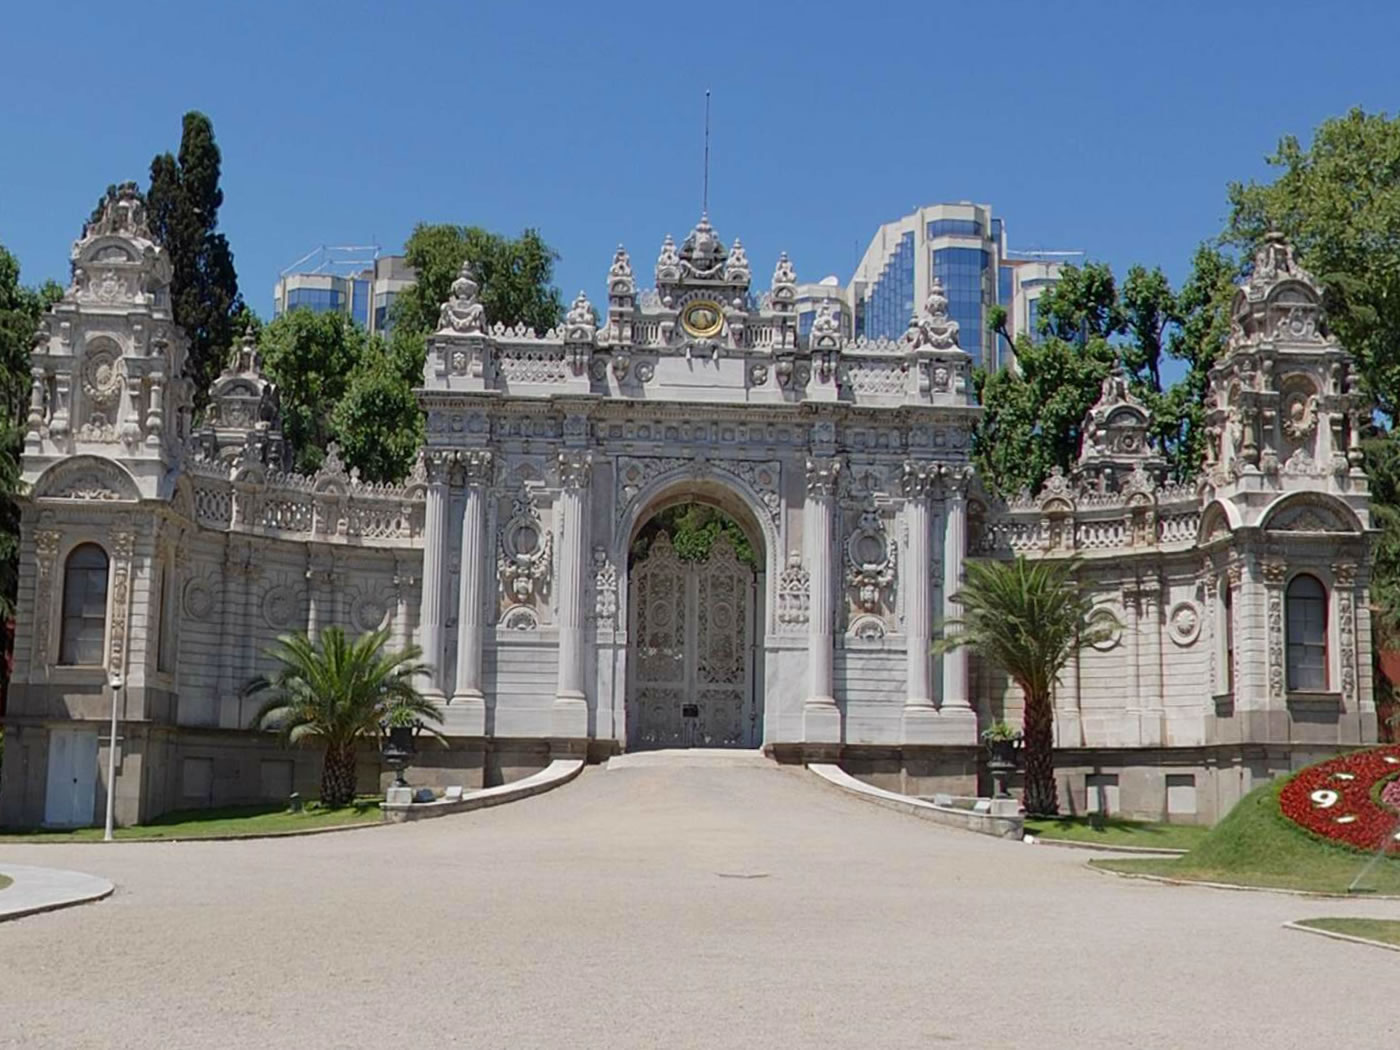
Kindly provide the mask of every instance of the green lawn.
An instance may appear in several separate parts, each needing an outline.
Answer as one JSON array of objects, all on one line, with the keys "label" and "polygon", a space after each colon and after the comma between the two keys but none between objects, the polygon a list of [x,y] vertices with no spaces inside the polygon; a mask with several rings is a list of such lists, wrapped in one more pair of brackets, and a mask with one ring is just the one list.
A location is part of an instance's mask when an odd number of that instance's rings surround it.
[{"label": "green lawn", "polygon": [[12,879],[6,875],[0,874],[0,892],[12,884]]},{"label": "green lawn", "polygon": [[1188,850],[1200,843],[1210,829],[1206,826],[1147,822],[1109,817],[1099,824],[1088,817],[1074,816],[1063,816],[1055,818],[1026,818],[1025,832],[1046,839],[1098,844],[1107,847],[1125,846]]},{"label": "green lawn", "polygon": [[[301,814],[289,813],[282,803],[179,811],[166,814],[144,825],[116,828],[115,837],[121,840],[152,840],[203,837],[224,838],[301,831],[360,824],[381,823],[380,798],[359,799],[350,806],[338,809],[321,809],[317,803],[309,803]],[[101,841],[103,828],[92,827],[72,830],[36,830],[0,833],[0,842],[74,842]]]},{"label": "green lawn", "polygon": [[[1281,779],[1262,786],[1244,798],[1184,856],[1175,858],[1094,859],[1091,864],[1112,871],[1149,874],[1178,879],[1343,894],[1370,859],[1370,855],[1323,841],[1289,821],[1278,809],[1278,794],[1285,781]],[[1373,866],[1357,890],[1373,894],[1400,895],[1400,859],[1385,859]]]},{"label": "green lawn", "polygon": [[1392,945],[1400,946],[1400,920],[1387,920],[1356,918],[1318,918],[1299,920],[1297,925],[1353,936],[1360,937]]}]

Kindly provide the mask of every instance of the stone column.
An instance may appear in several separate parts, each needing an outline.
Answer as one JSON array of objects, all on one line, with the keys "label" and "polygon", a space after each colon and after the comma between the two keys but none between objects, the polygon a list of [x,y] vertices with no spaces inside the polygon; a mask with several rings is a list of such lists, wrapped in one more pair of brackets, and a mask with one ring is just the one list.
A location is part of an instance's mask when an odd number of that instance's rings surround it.
[{"label": "stone column", "polygon": [[1148,577],[1141,581],[1139,593],[1139,628],[1141,632],[1140,662],[1138,676],[1142,711],[1139,738],[1140,745],[1147,747],[1161,746],[1163,742],[1165,713],[1162,691],[1162,592],[1160,582],[1156,577]]},{"label": "stone column", "polygon": [[908,461],[904,464],[903,481],[908,542],[899,580],[905,603],[905,631],[907,639],[907,682],[903,721],[903,742],[907,744],[929,743],[934,741],[937,715],[933,702],[931,646],[932,570],[930,551],[930,499],[937,476],[937,465],[924,462]]},{"label": "stone column", "polygon": [[807,490],[803,521],[805,557],[810,573],[810,604],[808,626],[809,686],[803,712],[803,740],[808,743],[840,743],[841,717],[834,698],[833,681],[833,637],[834,601],[832,573],[834,497],[841,462],[834,458],[814,459],[807,460]]},{"label": "stone column", "polygon": [[558,461],[561,489],[558,507],[560,536],[558,590],[558,675],[552,725],[553,735],[560,738],[585,738],[588,733],[588,706],[585,688],[584,607],[587,536],[588,491],[591,481],[591,454],[585,451],[560,452]]},{"label": "stone column", "polygon": [[445,584],[447,574],[448,508],[448,476],[454,455],[444,450],[425,451],[421,454],[428,478],[425,509],[425,531],[421,595],[420,622],[423,658],[432,668],[432,674],[424,694],[441,701],[445,696],[444,656]]},{"label": "stone column", "polygon": [[486,489],[492,478],[492,453],[485,450],[471,450],[460,454],[465,477],[466,493],[460,552],[460,577],[456,679],[451,702],[456,712],[453,722],[469,735],[485,735],[485,706],[482,685],[482,666],[485,623],[484,609],[487,568],[487,546],[485,541]]},{"label": "stone column", "polygon": [[[944,620],[951,621],[962,616],[962,609],[952,599],[962,586],[966,548],[966,489],[968,474],[956,469],[946,475],[944,558]],[[964,714],[975,728],[975,719],[969,701],[968,679],[969,655],[965,646],[947,652],[943,658],[943,700],[941,714],[946,715],[957,713],[961,718]],[[947,634],[957,634],[957,627],[948,627]]]}]

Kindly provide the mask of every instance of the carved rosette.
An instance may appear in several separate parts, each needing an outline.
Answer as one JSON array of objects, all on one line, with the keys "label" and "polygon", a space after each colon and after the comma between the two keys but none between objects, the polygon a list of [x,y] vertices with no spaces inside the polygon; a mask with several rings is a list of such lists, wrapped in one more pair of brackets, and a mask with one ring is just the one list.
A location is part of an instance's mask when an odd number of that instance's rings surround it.
[{"label": "carved rosette", "polygon": [[522,492],[513,499],[511,517],[497,532],[498,574],[507,602],[513,604],[526,602],[533,598],[537,586],[546,586],[551,576],[553,561],[553,535],[542,527],[539,515],[528,493]]},{"label": "carved rosette", "polygon": [[857,526],[848,537],[845,546],[846,582],[855,592],[856,603],[866,614],[880,611],[888,590],[893,584],[897,575],[897,548],[887,533],[878,513],[872,510],[861,513]]}]

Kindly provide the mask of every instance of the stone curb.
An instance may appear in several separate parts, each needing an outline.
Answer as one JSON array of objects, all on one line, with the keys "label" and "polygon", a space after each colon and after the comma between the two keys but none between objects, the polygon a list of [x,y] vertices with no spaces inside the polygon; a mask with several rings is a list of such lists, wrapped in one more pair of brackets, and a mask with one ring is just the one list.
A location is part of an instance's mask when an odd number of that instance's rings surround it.
[{"label": "stone curb", "polygon": [[111,895],[116,887],[110,880],[68,870],[6,864],[2,870],[14,881],[0,893],[0,923],[101,900]]},{"label": "stone curb", "polygon": [[1290,921],[1282,924],[1284,929],[1289,929],[1322,936],[1337,940],[1370,946],[1391,951],[1400,951],[1400,945],[1392,944],[1354,935],[1342,933],[1305,925],[1298,921]]},{"label": "stone curb", "polygon": [[334,826],[299,830],[240,833],[224,835],[185,835],[162,837],[116,838],[112,844],[101,840],[76,840],[36,835],[32,837],[0,838],[0,848],[7,846],[76,846],[81,847],[119,845],[151,845],[196,842],[248,841],[253,840],[300,837],[386,826],[386,821],[382,819],[363,821]]},{"label": "stone curb", "polygon": [[1350,894],[1327,891],[1314,891],[1224,883],[1187,879],[1175,879],[1170,877],[1136,872],[1121,872],[1096,866],[1086,861],[1084,867],[1105,876],[1151,881],[1167,885],[1205,888],[1243,892],[1271,893],[1308,898],[1320,898],[1324,899],[1393,901],[1400,900],[1400,895],[1369,894]]},{"label": "stone curb", "polygon": [[833,787],[861,798],[869,802],[899,811],[946,826],[1000,838],[1021,839],[1023,832],[1023,818],[1019,816],[997,816],[935,805],[917,798],[888,791],[863,782],[833,764],[825,763],[808,763],[807,769]]},{"label": "stone curb", "polygon": [[1154,856],[1181,856],[1187,854],[1187,850],[1152,847],[1107,845],[1063,839],[1053,839],[1034,832],[1026,832],[1034,837],[1034,844],[1102,852],[1127,853]]},{"label": "stone curb", "polygon": [[582,758],[554,759],[544,770],[519,780],[466,794],[460,800],[401,804],[381,803],[386,822],[401,823],[463,813],[519,800],[551,790],[577,777],[585,765]]}]

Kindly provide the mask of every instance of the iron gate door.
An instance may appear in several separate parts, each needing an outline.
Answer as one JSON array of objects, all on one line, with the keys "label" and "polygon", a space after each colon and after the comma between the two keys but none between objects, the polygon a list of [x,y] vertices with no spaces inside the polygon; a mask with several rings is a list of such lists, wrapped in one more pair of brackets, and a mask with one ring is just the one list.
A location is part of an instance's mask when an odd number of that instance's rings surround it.
[{"label": "iron gate door", "polygon": [[731,544],[722,536],[716,540],[706,561],[681,561],[665,532],[654,540],[646,558],[635,565],[631,574],[629,614],[632,644],[628,713],[628,746],[633,749],[673,747],[756,747],[759,731],[753,684],[753,621],[755,573],[738,559]]}]

